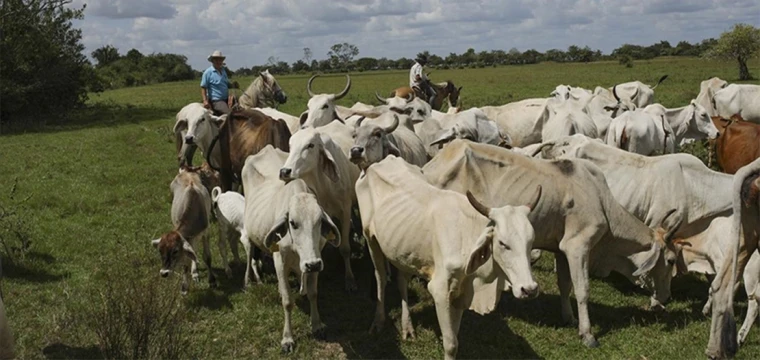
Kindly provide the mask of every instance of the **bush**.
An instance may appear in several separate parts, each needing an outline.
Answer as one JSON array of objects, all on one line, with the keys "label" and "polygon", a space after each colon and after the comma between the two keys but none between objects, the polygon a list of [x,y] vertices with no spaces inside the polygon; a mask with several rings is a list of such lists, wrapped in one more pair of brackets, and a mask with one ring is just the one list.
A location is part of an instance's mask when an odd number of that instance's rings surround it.
[{"label": "bush", "polygon": [[31,195],[21,198],[19,198],[17,183],[17,179],[14,179],[14,183],[9,192],[8,197],[0,200],[0,242],[8,260],[11,264],[15,263],[18,259],[23,259],[31,246],[32,230],[29,221],[31,215],[29,211],[24,207],[24,203],[31,198]]},{"label": "bush", "polygon": [[83,324],[97,335],[99,348],[106,359],[166,359],[191,358],[187,353],[189,342],[187,334],[187,311],[182,303],[178,284],[158,278],[156,271],[127,266],[114,266],[110,264],[103,267],[108,270],[101,274],[102,280],[89,295],[86,307],[81,312]]},{"label": "bush", "polygon": [[622,66],[623,65],[628,68],[632,68],[634,65],[633,59],[631,56],[627,55],[623,55],[619,57],[619,62]]}]

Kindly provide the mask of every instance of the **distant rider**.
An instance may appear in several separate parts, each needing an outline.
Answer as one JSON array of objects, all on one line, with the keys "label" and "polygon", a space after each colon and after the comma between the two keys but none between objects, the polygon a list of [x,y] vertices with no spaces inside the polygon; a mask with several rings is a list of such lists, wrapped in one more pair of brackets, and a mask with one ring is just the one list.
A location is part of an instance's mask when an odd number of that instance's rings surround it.
[{"label": "distant rider", "polygon": [[420,89],[424,94],[428,96],[428,103],[433,105],[436,94],[435,90],[430,86],[430,82],[423,70],[423,68],[427,63],[427,56],[423,54],[419,54],[416,59],[415,62],[410,71],[410,86],[413,90],[416,87]]}]

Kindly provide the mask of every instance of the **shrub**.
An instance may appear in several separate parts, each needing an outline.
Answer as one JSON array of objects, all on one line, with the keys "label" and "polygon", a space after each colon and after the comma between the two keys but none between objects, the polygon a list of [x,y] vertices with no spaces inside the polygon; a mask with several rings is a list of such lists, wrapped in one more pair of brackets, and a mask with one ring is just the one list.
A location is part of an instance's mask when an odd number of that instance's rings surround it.
[{"label": "shrub", "polygon": [[182,302],[178,286],[172,286],[158,277],[156,271],[127,266],[115,266],[112,264],[104,266],[105,272],[101,274],[102,280],[89,295],[86,308],[81,311],[82,319],[86,327],[96,334],[99,348],[105,358],[112,359],[165,359],[188,358],[187,350],[189,343],[187,331],[187,312]]},{"label": "shrub", "polygon": [[23,259],[31,245],[32,229],[29,223],[31,216],[30,212],[24,207],[24,203],[31,198],[31,195],[20,198],[18,191],[18,180],[14,178],[14,182],[8,194],[7,198],[0,199],[0,242],[8,260],[13,264],[19,258]]}]

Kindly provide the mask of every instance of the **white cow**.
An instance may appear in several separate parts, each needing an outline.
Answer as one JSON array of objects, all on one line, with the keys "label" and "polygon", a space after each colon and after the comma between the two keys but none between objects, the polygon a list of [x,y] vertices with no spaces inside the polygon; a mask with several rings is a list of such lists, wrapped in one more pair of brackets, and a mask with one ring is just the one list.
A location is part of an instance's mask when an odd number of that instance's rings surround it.
[{"label": "white cow", "polygon": [[617,88],[620,96],[630,99],[638,108],[644,107],[653,103],[654,95],[654,89],[666,79],[669,75],[664,75],[659,80],[656,85],[652,87],[639,81],[635,81],[618,84],[612,88],[606,89],[611,92],[613,88]]},{"label": "white cow", "polygon": [[[732,205],[731,184],[734,176],[709,170],[698,158],[688,154],[677,154],[649,157],[627,152],[580,135],[574,135],[543,144],[541,154],[546,159],[580,158],[591,161],[603,171],[607,184],[616,200],[627,210],[650,227],[662,223],[672,209],[677,209],[672,218],[681,225],[675,235],[679,237],[687,237],[704,231],[714,218],[730,214]],[[701,251],[694,246],[683,251]],[[652,306],[661,306],[661,303],[652,302]],[[681,247],[672,249],[676,252]],[[667,300],[666,295],[660,300]]]},{"label": "white cow", "polygon": [[721,89],[725,88],[728,84],[728,82],[717,77],[713,77],[700,83],[700,91],[695,101],[704,108],[707,112],[710,117],[716,116],[716,111],[713,106],[713,102],[712,101],[715,93]]},{"label": "white cow", "polygon": [[281,119],[286,122],[287,125],[291,134],[291,135],[298,131],[301,126],[299,122],[299,117],[285,113],[273,108],[267,107],[263,108],[254,108],[252,109],[257,110],[274,119]]},{"label": "white cow", "polygon": [[[284,311],[284,325],[281,345],[284,352],[292,352],[295,345],[291,329],[291,311],[295,305],[291,299],[288,281],[289,273],[295,273],[300,279],[300,293],[307,295],[310,305],[311,329],[312,335],[319,336],[327,328],[320,318],[317,305],[318,274],[324,267],[321,255],[322,249],[327,241],[337,248],[341,240],[341,233],[320,206],[315,196],[304,181],[298,179],[285,183],[279,180],[279,169],[284,163],[287,154],[268,145],[258,153],[247,158],[242,173],[242,182],[245,189],[257,189],[246,194],[244,229],[248,239],[260,249],[272,255],[278,280],[278,287]],[[247,255],[246,280],[252,267],[250,250]]]},{"label": "white cow", "polygon": [[350,152],[349,159],[363,171],[372,164],[378,162],[390,154],[400,157],[409,163],[422,167],[428,160],[427,152],[422,141],[413,131],[399,125],[399,115],[393,114],[394,122],[389,126],[383,126],[370,120],[360,120],[356,125],[354,132],[354,142]]},{"label": "white cow", "polygon": [[161,276],[166,277],[177,267],[181,268],[183,273],[181,289],[182,294],[186,294],[189,288],[188,275],[188,268],[192,275],[193,280],[198,281],[197,257],[194,244],[200,237],[204,253],[204,261],[208,270],[208,280],[211,287],[216,286],[216,280],[211,269],[211,258],[207,231],[211,212],[211,199],[198,174],[181,168],[179,172],[170,184],[170,188],[173,194],[171,217],[174,229],[151,241],[152,245],[158,249],[162,260]]},{"label": "white cow", "polygon": [[[447,143],[456,138],[462,139],[466,139],[477,142],[500,146],[510,146],[511,142],[508,135],[502,132],[496,123],[488,118],[483,111],[477,108],[470,109],[450,114],[442,114],[436,119],[440,124],[442,130],[434,142],[427,144],[434,145]],[[424,128],[420,125],[420,132]]]},{"label": "white cow", "polygon": [[665,120],[664,116],[653,116],[642,109],[637,109],[633,111],[628,111],[617,117],[612,120],[608,129],[606,140],[607,144],[630,152],[644,155],[667,154],[675,152],[675,141],[673,133],[669,123]]},{"label": "white cow", "polygon": [[462,193],[471,192],[488,206],[500,206],[526,203],[535,186],[541,185],[543,190],[541,200],[528,216],[535,229],[534,248],[555,252],[563,320],[572,324],[575,320],[569,298],[571,288],[575,289],[579,317],[578,330],[584,344],[595,348],[598,344],[592,333],[588,312],[589,272],[605,277],[613,270],[633,280],[643,275],[654,280],[654,298],[662,296],[667,289],[658,286],[671,275],[661,258],[666,248],[664,230],[652,230],[629,213],[615,201],[599,168],[586,160],[568,160],[552,161],[536,160],[498,147],[461,140],[455,140],[445,148],[423,168],[423,173],[432,185]]},{"label": "white cow", "polygon": [[[190,103],[181,109],[176,115],[176,121],[173,129],[178,154],[179,166],[183,165],[192,166],[192,160],[196,147],[200,148],[205,158],[212,141],[219,133],[219,128],[226,118],[226,115],[218,116],[214,116],[210,110],[204,108],[201,103]],[[216,147],[213,151],[211,158],[217,168],[220,166],[221,158],[220,148]]]},{"label": "white cow", "polygon": [[689,105],[683,107],[668,109],[660,104],[653,104],[645,107],[643,111],[653,116],[655,120],[660,117],[664,117],[672,129],[675,143],[682,144],[687,140],[700,140],[706,138],[712,140],[716,139],[719,133],[706,109],[700,105],[693,99]]},{"label": "white cow", "polygon": [[539,121],[542,117],[545,110],[547,98],[539,98],[537,99],[528,99],[515,102],[500,106],[484,106],[480,108],[488,118],[496,122],[500,129],[508,135],[512,142],[513,146],[523,147],[532,144],[541,142],[541,134],[543,123]]},{"label": "white cow", "polygon": [[299,121],[301,128],[308,127],[317,127],[326,125],[337,119],[343,121],[338,115],[336,109],[336,102],[345,96],[351,88],[351,81],[350,76],[346,73],[347,82],[346,86],[339,94],[315,94],[311,88],[313,80],[319,76],[319,73],[311,77],[307,84],[307,91],[310,97],[307,106],[308,110],[300,115]]},{"label": "white cow", "polygon": [[590,100],[591,96],[587,96],[584,100],[586,102],[578,101],[577,105],[575,101],[551,99],[547,100],[542,118],[538,120],[543,122],[541,134],[542,142],[551,141],[560,137],[576,134],[582,134],[592,138],[598,138],[598,132],[596,124],[592,118],[583,111],[586,103]]},{"label": "white cow", "polygon": [[346,290],[351,291],[356,290],[356,284],[350,261],[350,238],[349,234],[352,204],[356,201],[356,196],[353,186],[358,176],[358,168],[350,163],[343,151],[331,138],[328,134],[322,133],[313,128],[304,128],[292,136],[289,143],[290,153],[285,163],[280,170],[280,179],[286,182],[301,178],[314,192],[320,205],[324,208],[327,213],[338,220],[343,238],[340,242],[340,252],[344,260],[345,270]]},{"label": "white cow", "polygon": [[[212,208],[215,214],[220,230],[219,250],[225,265],[225,271],[228,277],[232,277],[232,271],[227,260],[226,243],[232,242],[232,236],[236,234],[244,246],[250,243],[246,240],[240,238],[245,235],[244,226],[244,221],[245,201],[244,196],[237,192],[233,191],[222,192],[221,188],[218,186],[213,188],[211,192]],[[254,276],[257,283],[261,281],[258,269],[254,267]],[[247,254],[250,250],[246,249]]]},{"label": "white cow", "polygon": [[729,120],[733,114],[739,114],[744,120],[753,122],[760,123],[760,85],[746,84],[731,84],[715,93],[713,99],[714,108],[716,109],[716,115]]},{"label": "white cow", "polygon": [[385,312],[386,260],[399,269],[398,283],[402,301],[401,331],[403,340],[415,334],[409,313],[407,285],[410,276],[417,275],[429,280],[427,288],[433,297],[443,340],[445,359],[453,359],[457,355],[459,326],[464,309],[471,309],[482,315],[496,309],[502,290],[511,282],[514,297],[525,298],[537,295],[538,287],[530,272],[529,255],[535,233],[528,218],[541,196],[541,187],[535,192],[527,206],[508,206],[489,208],[481,204],[470,194],[466,196],[450,191],[437,189],[426,182],[419,168],[391,155],[383,160],[369,167],[363,177],[357,181],[356,188],[364,234],[368,243],[377,281],[377,306],[370,332],[382,330],[386,317]]}]

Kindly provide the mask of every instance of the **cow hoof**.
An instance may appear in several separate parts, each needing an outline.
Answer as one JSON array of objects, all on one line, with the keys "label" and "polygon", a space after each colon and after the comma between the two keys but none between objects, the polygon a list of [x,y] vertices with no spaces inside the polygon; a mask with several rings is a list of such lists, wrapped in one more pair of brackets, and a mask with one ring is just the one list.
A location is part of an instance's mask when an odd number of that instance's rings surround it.
[{"label": "cow hoof", "polygon": [[289,341],[284,342],[281,344],[281,348],[282,352],[288,354],[293,352],[295,348],[295,345],[293,341],[291,340]]},{"label": "cow hoof", "polygon": [[408,328],[402,329],[402,340],[414,340],[416,337],[413,327],[409,326]]},{"label": "cow hoof", "polygon": [[589,337],[585,337],[583,341],[586,346],[590,348],[598,348],[600,345],[598,341],[592,336],[587,336]]},{"label": "cow hoof", "polygon": [[384,326],[384,321],[379,321],[375,320],[371,326],[369,330],[369,332],[370,334],[379,333],[381,332]]},{"label": "cow hoof", "polygon": [[711,308],[710,303],[708,303],[703,307],[702,312],[702,314],[706,317],[711,317]]}]

